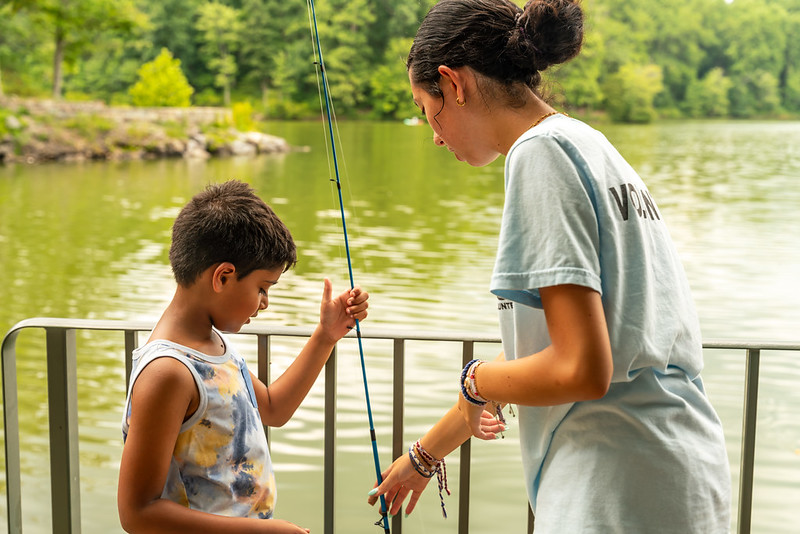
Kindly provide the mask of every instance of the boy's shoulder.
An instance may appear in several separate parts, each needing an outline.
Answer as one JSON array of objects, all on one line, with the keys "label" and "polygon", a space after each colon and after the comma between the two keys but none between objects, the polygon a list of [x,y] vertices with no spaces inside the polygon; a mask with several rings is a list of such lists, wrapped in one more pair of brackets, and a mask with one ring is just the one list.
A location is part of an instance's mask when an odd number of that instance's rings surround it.
[{"label": "boy's shoulder", "polygon": [[169,339],[159,338],[149,340],[142,346],[133,350],[132,357],[135,362],[143,362],[146,360],[163,357],[173,357],[182,358],[186,357],[186,347],[176,342]]}]

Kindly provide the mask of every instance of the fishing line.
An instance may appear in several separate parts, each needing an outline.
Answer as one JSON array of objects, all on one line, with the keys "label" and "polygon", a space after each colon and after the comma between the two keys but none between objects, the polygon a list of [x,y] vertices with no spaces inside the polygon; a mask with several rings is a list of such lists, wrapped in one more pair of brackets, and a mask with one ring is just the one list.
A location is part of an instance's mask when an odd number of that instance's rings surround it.
[{"label": "fishing line", "polygon": [[[313,24],[313,39],[316,45],[318,74],[318,86],[321,77],[324,99],[324,111],[327,118],[327,128],[330,141],[330,148],[335,176],[335,181],[338,193],[339,206],[346,253],[349,277],[351,288],[355,287],[353,272],[340,177],[336,148],[336,138],[334,134],[332,112],[332,106],[317,24],[316,13],[313,0],[306,0]],[[360,326],[360,322],[356,319],[355,326],[359,352],[369,425],[373,456],[377,480],[380,485],[382,478],[368,385],[362,339]],[[381,495],[380,499],[381,507],[381,518],[376,522],[376,526],[381,526],[386,534],[390,534],[385,497]]]},{"label": "fishing line", "polygon": [[[335,136],[331,136],[333,139],[338,140],[339,158],[342,162],[343,170],[342,175],[348,177],[347,162],[344,152],[334,102],[329,99],[330,113],[335,131]],[[331,159],[331,153],[335,153],[329,144],[329,138],[328,125],[324,119],[321,123],[322,135],[325,148],[326,161],[328,168],[328,176],[339,175],[338,169],[334,170],[334,164]],[[315,19],[312,19],[312,10],[308,4],[307,12],[309,27],[309,35],[311,42],[311,49],[316,52],[317,46],[315,39]],[[325,111],[324,107],[326,101],[322,90],[323,84],[321,83],[319,70],[315,68],[315,74],[319,100],[322,111]],[[352,192],[348,191],[349,210],[353,218],[358,219],[357,212],[354,205]],[[332,205],[339,202],[339,201],[332,188],[330,192]],[[359,235],[358,226],[349,229],[349,233]],[[341,248],[341,242],[338,242],[339,256],[343,255]],[[341,221],[341,217],[337,210],[337,218]],[[335,184],[337,180],[331,179],[330,181]],[[341,189],[337,187],[337,190],[341,193]]]}]

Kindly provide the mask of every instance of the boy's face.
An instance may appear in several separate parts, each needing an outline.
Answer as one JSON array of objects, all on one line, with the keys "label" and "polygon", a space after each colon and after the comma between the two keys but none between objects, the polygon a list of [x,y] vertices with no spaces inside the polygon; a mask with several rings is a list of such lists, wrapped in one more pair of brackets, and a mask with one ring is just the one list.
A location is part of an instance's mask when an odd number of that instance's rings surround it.
[{"label": "boy's face", "polygon": [[221,330],[229,332],[238,332],[242,326],[249,323],[251,317],[255,317],[258,312],[268,307],[268,290],[277,283],[283,271],[282,267],[272,270],[259,269],[252,272],[241,279],[237,279],[236,275],[226,277],[223,283],[220,306],[214,317],[214,325]]}]

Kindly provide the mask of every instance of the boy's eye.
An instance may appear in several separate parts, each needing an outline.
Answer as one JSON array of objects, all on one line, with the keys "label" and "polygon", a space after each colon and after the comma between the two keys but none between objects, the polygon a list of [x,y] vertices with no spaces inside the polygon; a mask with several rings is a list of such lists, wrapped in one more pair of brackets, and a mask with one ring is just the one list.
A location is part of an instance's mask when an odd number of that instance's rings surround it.
[{"label": "boy's eye", "polygon": [[261,288],[259,290],[259,294],[262,295],[266,296],[267,292],[265,289]]}]

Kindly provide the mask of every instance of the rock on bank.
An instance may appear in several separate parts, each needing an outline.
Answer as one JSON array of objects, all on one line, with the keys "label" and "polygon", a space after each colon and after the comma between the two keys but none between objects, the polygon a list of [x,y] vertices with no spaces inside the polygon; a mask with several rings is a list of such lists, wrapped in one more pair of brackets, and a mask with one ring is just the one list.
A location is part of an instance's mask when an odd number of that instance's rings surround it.
[{"label": "rock on bank", "polygon": [[0,163],[17,162],[32,163],[54,161],[152,159],[165,157],[206,158],[214,156],[251,156],[259,154],[284,153],[293,150],[284,139],[256,131],[242,132],[234,128],[230,109],[223,108],[200,107],[182,108],[148,108],[112,107],[100,102],[68,102],[7,97],[0,99]]}]

